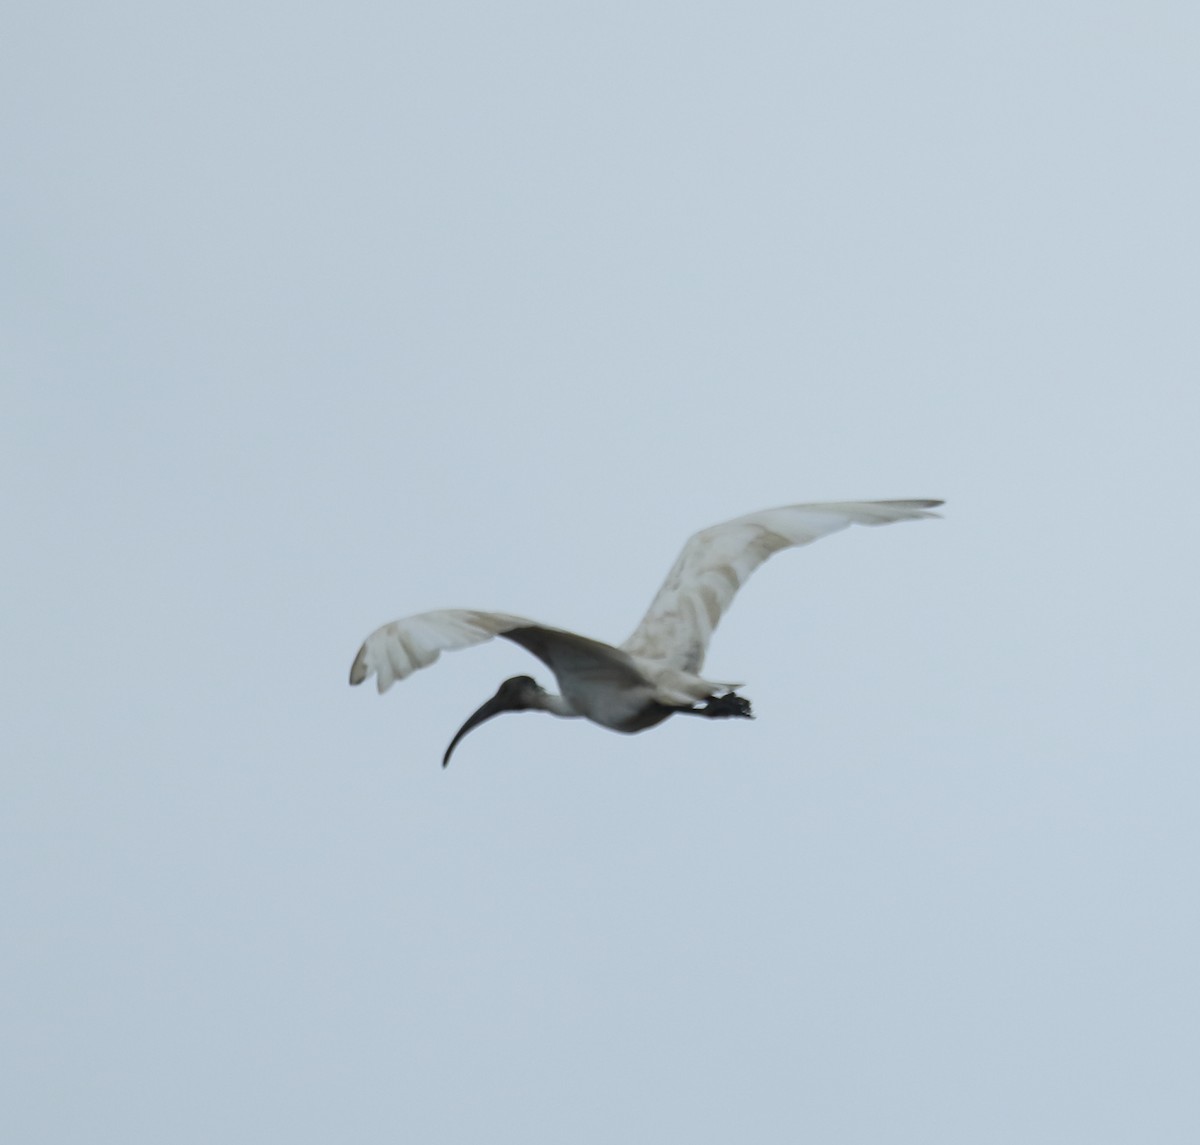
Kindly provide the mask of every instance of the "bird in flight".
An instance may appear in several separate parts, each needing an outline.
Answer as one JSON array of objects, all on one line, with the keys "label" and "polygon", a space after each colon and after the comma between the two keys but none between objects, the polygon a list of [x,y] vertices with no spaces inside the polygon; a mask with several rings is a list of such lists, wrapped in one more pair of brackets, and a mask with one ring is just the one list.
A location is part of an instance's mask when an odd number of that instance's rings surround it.
[{"label": "bird in flight", "polygon": [[699,675],[711,634],[739,588],[768,557],[784,549],[805,545],[855,524],[874,526],[937,516],[938,499],[799,504],[757,512],[707,528],[690,537],[635,631],[619,647],[511,614],[459,609],[424,612],[386,624],[366,638],[350,669],[350,683],[357,686],[375,674],[380,694],[408,675],[435,662],[442,652],[472,646],[500,636],[525,648],[551,669],[560,693],[548,692],[527,674],[504,680],[496,694],[473,713],[454,736],[443,757],[443,768],[466,733],[505,711],[540,710],[565,718],[583,718],[623,734],[645,730],[678,713],[714,718],[752,718],[750,702],[733,691],[739,684],[712,681]]}]

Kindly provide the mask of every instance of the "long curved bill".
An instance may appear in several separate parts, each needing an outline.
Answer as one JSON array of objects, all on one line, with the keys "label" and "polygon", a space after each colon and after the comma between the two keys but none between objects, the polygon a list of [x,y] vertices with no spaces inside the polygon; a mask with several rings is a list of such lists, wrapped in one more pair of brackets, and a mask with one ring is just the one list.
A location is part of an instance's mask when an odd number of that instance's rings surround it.
[{"label": "long curved bill", "polygon": [[444,755],[442,766],[447,767],[452,754],[459,742],[472,730],[493,717],[506,711],[519,710],[518,706],[512,703],[503,684],[501,689],[470,716],[453,738]]}]

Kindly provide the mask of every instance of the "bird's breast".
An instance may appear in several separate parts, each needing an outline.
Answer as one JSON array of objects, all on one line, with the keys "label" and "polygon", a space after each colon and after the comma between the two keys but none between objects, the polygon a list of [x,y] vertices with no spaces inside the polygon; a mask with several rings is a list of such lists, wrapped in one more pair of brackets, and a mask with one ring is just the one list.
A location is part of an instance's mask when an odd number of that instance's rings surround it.
[{"label": "bird's breast", "polygon": [[572,686],[561,680],[564,696],[578,713],[592,722],[615,731],[629,733],[636,732],[655,725],[671,715],[671,710],[657,701],[649,684],[634,687],[594,686]]}]

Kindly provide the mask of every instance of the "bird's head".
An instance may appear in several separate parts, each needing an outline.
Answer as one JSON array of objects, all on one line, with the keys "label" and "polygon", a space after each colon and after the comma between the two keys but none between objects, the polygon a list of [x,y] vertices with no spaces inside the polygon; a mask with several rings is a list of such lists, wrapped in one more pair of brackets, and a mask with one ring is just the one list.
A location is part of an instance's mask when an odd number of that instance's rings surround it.
[{"label": "bird's head", "polygon": [[531,677],[522,675],[505,680],[494,695],[470,716],[455,735],[443,757],[443,768],[448,765],[451,755],[458,744],[467,733],[494,716],[507,711],[517,711],[543,706],[539,701],[547,692]]}]

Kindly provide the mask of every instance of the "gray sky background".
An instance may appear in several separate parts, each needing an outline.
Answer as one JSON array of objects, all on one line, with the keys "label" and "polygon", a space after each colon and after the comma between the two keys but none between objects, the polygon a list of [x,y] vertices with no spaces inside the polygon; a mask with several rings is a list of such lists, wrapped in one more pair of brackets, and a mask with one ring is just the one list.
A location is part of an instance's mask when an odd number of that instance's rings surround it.
[{"label": "gray sky background", "polygon": [[[1199,1139],[1197,529],[1200,15],[1187,3],[631,4],[49,3],[8,11],[0,49],[3,128],[3,677],[1,1136],[18,1143],[616,1142],[1193,1142]],[[673,721],[635,738],[530,714],[491,722],[439,768],[450,734],[503,677],[541,666],[500,643],[452,656],[381,697],[345,682],[358,643],[378,623],[435,606],[502,608],[614,641],[625,638],[689,532],[745,511],[799,500],[945,496],[946,520],[847,533],[771,561],[741,595],[710,648],[709,674],[746,680],[756,722]]]}]

